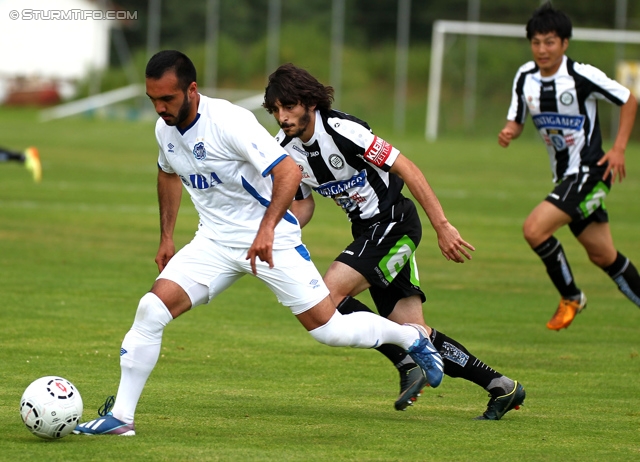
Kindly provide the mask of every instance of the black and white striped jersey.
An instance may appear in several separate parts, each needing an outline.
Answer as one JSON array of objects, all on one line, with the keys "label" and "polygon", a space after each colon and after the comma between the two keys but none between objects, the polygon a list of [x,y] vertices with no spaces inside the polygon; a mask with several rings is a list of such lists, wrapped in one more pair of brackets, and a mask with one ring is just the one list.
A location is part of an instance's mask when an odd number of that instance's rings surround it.
[{"label": "black and white striped jersey", "polygon": [[282,130],[276,135],[276,139],[297,164],[302,172],[302,182],[296,198],[299,200],[308,197],[312,190],[323,196],[332,198],[345,211],[352,222],[366,220],[388,209],[398,200],[404,183],[398,176],[388,172],[398,156],[399,151],[384,140],[374,135],[367,123],[347,114],[334,110],[323,112],[316,110],[314,136],[305,144],[300,139],[286,136]]},{"label": "black and white striped jersey", "polygon": [[550,77],[542,77],[538,66],[532,61],[520,67],[514,79],[511,105],[509,109],[507,119],[521,124],[525,122],[527,111],[531,113],[533,122],[547,146],[554,182],[558,182],[567,176],[577,173],[582,166],[593,166],[604,154],[597,110],[597,100],[601,99],[620,106],[626,102],[630,96],[630,91],[616,81],[609,78],[600,70],[590,65],[577,63],[564,55],[562,64],[556,74]]}]

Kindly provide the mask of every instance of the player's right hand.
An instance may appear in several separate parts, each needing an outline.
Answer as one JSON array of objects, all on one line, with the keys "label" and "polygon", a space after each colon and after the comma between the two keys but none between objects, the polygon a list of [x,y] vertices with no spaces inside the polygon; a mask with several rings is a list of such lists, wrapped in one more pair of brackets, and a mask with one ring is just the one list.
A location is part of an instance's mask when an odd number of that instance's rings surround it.
[{"label": "player's right hand", "polygon": [[171,258],[175,255],[175,246],[173,240],[163,240],[160,244],[155,260],[158,267],[159,272],[162,272],[168,263]]},{"label": "player's right hand", "polygon": [[498,138],[498,142],[500,146],[507,148],[514,137],[514,132],[511,128],[507,127],[504,127],[499,133]]}]

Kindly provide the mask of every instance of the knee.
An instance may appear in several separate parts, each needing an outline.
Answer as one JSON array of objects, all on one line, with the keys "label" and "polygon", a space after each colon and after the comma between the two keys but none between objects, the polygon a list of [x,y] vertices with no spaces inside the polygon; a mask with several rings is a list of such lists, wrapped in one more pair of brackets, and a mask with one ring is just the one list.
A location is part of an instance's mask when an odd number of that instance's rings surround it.
[{"label": "knee", "polygon": [[523,235],[525,239],[531,248],[534,249],[539,246],[550,238],[554,233],[544,230],[534,219],[528,218],[523,225]]},{"label": "knee", "polygon": [[143,333],[148,333],[153,335],[163,331],[164,328],[173,318],[169,311],[161,299],[149,291],[140,299],[135,318],[133,328]]},{"label": "knee", "polygon": [[347,331],[340,329],[340,321],[343,315],[342,316],[337,310],[334,315],[330,318],[328,322],[319,327],[309,331],[310,335],[319,342],[329,346],[349,346],[350,342],[347,336]]},{"label": "knee", "polygon": [[612,265],[616,258],[616,253],[611,254],[604,252],[600,252],[594,251],[596,252],[592,251],[588,251],[588,256],[590,261],[597,266],[604,269]]},{"label": "knee", "polygon": [[522,227],[523,237],[529,244],[532,248],[537,247],[539,238],[539,233],[535,224],[532,220],[528,218],[524,223]]}]

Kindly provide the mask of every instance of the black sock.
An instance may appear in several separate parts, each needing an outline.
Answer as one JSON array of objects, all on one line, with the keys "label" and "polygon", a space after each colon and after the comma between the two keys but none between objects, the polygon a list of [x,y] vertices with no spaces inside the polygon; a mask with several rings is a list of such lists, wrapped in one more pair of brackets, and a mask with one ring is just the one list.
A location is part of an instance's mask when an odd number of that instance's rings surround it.
[{"label": "black sock", "polygon": [[613,264],[608,267],[603,269],[618,286],[619,290],[640,308],[640,276],[636,268],[631,261],[619,252],[618,251],[616,259]]},{"label": "black sock", "polygon": [[[381,353],[391,361],[398,370],[403,371],[415,367],[415,363],[409,356],[403,348],[397,345],[391,344],[383,344],[376,348],[375,349]],[[340,303],[337,308],[340,313],[344,315],[356,312],[369,312],[373,313],[373,311],[360,301],[350,296],[346,296]]]},{"label": "black sock", "polygon": [[514,386],[513,381],[487,365],[468,351],[462,344],[442,333],[432,328],[431,341],[442,357],[444,364],[444,373],[449,376],[454,378],[459,377],[475,383],[496,396],[501,396],[511,392]]},{"label": "black sock", "polygon": [[579,296],[581,292],[576,285],[569,265],[566,259],[562,245],[553,235],[551,237],[535,248],[534,250],[542,260],[546,267],[547,272],[553,283],[563,298],[571,299]]}]

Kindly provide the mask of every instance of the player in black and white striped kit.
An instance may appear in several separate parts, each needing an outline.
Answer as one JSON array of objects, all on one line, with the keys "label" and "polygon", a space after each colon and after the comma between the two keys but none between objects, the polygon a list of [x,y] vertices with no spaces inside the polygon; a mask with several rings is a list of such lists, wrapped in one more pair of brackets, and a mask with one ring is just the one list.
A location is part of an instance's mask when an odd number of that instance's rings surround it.
[{"label": "player in black and white striped kit", "polygon": [[[616,283],[620,291],[640,307],[640,277],[636,268],[629,259],[616,250],[614,246],[604,201],[616,177],[621,182],[626,175],[624,154],[635,119],[637,101],[630,91],[595,67],[575,62],[565,55],[572,32],[572,23],[565,14],[546,3],[535,11],[526,28],[533,55],[533,61],[521,66],[515,77],[511,102],[505,126],[499,134],[499,144],[505,148],[520,135],[528,112],[546,145],[556,188],[528,215],[523,228],[525,239],[542,260],[553,283],[562,297],[555,314],[547,324],[548,329],[559,330],[569,326],[577,314],[586,307],[586,295],[577,287],[562,246],[553,234],[566,224],[586,251],[591,261],[606,272]],[[620,106],[620,123],[613,147],[606,154],[602,147],[602,138],[598,119],[597,100],[603,100]]]},{"label": "player in black and white striped kit", "polygon": [[[270,76],[263,105],[275,118],[281,128],[276,138],[298,165],[302,174],[302,184],[290,209],[303,227],[311,220],[315,206],[312,191],[332,200],[343,209],[351,223],[353,240],[334,261],[323,277],[340,312],[371,311],[354,297],[368,288],[379,314],[396,322],[421,324],[428,329],[432,342],[444,359],[444,373],[452,377],[463,377],[489,391],[491,398],[486,410],[478,419],[498,420],[508,411],[518,407],[525,400],[525,391],[521,384],[499,373],[471,354],[462,344],[425,324],[422,308],[425,297],[420,287],[414,251],[422,238],[422,225],[414,202],[401,194],[404,184],[425,211],[437,235],[440,249],[446,259],[461,263],[472,257],[466,249],[475,250],[448,221],[435,194],[417,166],[390,144],[375,135],[366,123],[352,116],[332,109],[333,89],[322,84],[305,70],[290,64],[282,65]],[[403,410],[415,401],[425,384],[423,375],[406,353],[393,345],[380,345],[377,349],[393,362],[400,374],[400,394],[395,403],[396,410]]]}]

